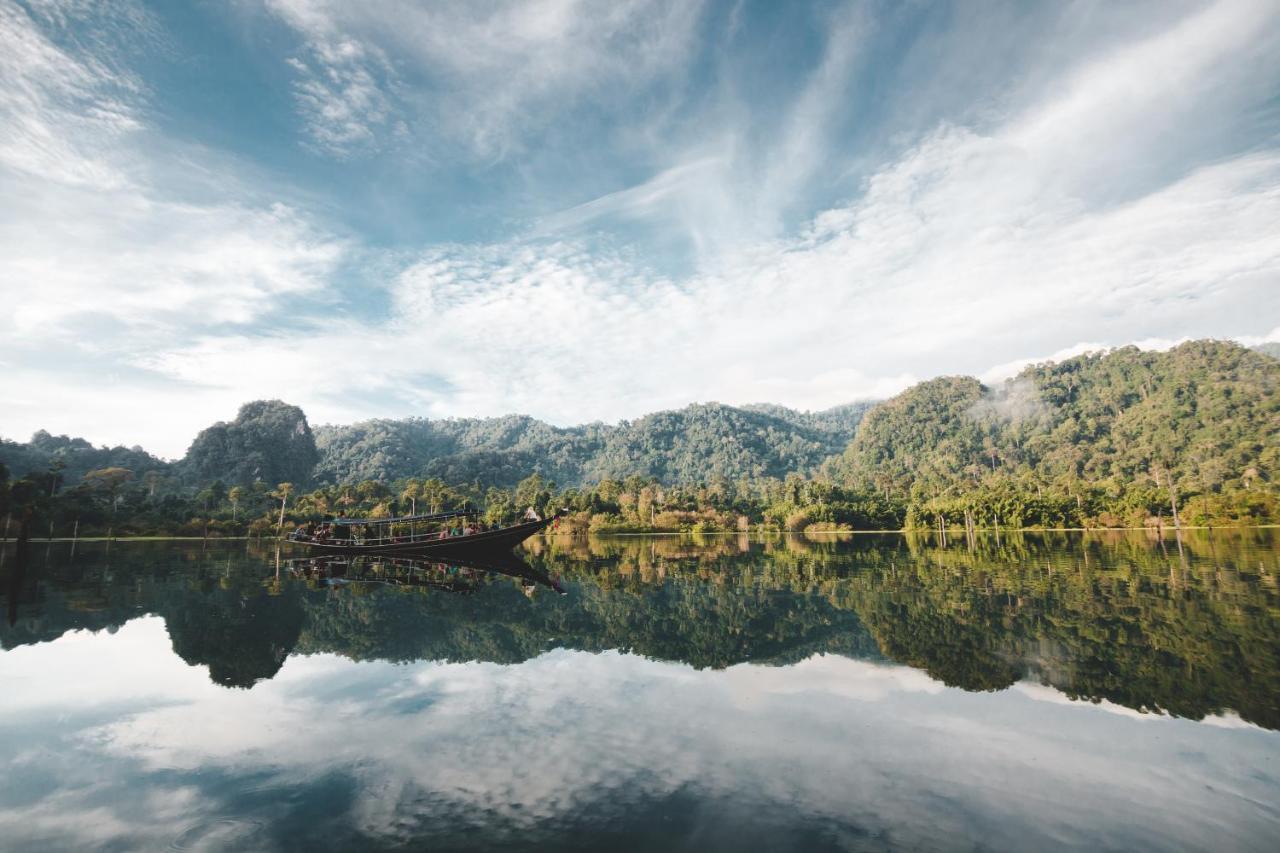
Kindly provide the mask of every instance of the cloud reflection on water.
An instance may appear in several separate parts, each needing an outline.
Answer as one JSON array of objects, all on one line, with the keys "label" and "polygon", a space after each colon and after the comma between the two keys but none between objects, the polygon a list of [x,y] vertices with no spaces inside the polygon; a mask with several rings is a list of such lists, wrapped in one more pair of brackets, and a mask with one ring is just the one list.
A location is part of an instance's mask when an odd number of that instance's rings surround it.
[{"label": "cloud reflection on water", "polygon": [[[701,841],[762,847],[952,848],[962,839],[1000,849],[1073,847],[1263,849],[1280,828],[1280,788],[1271,771],[1280,752],[1280,735],[1258,729],[1224,728],[1071,700],[1051,688],[1025,683],[1000,693],[965,693],[906,667],[820,655],[785,668],[741,664],[715,672],[623,654],[557,650],[512,667],[489,663],[357,663],[329,654],[290,658],[276,677],[249,690],[223,690],[173,655],[162,619],[148,616],[112,633],[77,633],[0,655],[0,677],[11,687],[0,712],[1,745],[15,759],[0,795],[0,834],[16,847],[151,846],[180,839],[217,846],[428,842],[519,845],[619,837],[647,847]],[[23,799],[17,778],[48,782],[43,796]]]}]

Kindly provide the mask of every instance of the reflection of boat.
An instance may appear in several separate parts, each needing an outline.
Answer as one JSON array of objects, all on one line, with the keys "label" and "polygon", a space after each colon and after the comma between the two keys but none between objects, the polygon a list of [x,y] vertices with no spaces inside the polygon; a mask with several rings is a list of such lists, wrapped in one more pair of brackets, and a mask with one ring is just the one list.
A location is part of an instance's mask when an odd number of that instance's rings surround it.
[{"label": "reflection of boat", "polygon": [[526,586],[544,585],[563,595],[564,590],[556,580],[513,554],[498,553],[479,557],[452,556],[436,560],[375,554],[329,554],[287,561],[288,572],[296,577],[316,580],[329,585],[339,585],[352,582],[371,583],[394,586],[434,588],[456,593],[470,593],[483,582],[487,574],[500,574],[522,580]]},{"label": "reflection of boat", "polygon": [[376,519],[334,518],[321,523],[304,525],[288,535],[287,539],[321,552],[370,553],[439,554],[453,556],[460,554],[491,554],[508,552],[516,545],[545,528],[559,517],[560,512],[543,519],[535,517],[517,524],[503,527],[489,527],[478,521],[474,510],[458,510],[433,514]]}]

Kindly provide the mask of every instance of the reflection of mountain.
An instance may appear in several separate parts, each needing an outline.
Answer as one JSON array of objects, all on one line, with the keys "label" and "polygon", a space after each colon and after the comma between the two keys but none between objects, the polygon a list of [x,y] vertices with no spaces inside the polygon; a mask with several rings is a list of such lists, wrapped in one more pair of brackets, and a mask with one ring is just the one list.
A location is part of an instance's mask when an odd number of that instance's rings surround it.
[{"label": "reflection of mountain", "polygon": [[1227,537],[1199,541],[1200,550],[1187,546],[1186,566],[1175,552],[1167,558],[1157,543],[1138,551],[1122,540],[1124,559],[1097,549],[1075,547],[1046,560],[1045,554],[1029,554],[1019,563],[996,562],[958,550],[928,552],[928,565],[910,564],[887,575],[860,578],[848,593],[887,657],[924,669],[940,681],[971,690],[1001,689],[1020,679],[1035,679],[1077,698],[1106,699],[1131,708],[1165,712],[1197,719],[1229,709],[1267,728],[1280,728],[1280,629],[1274,547],[1269,534],[1263,534],[1270,571]]},{"label": "reflection of mountain", "polygon": [[273,678],[296,646],[303,627],[304,613],[300,603],[300,590],[287,588],[274,595],[262,589],[247,597],[236,591],[213,586],[205,589],[188,588],[164,614],[174,652],[190,665],[207,664],[214,683],[232,687],[250,687],[259,680]]},{"label": "reflection of mountain", "polygon": [[[356,659],[522,662],[556,646],[595,651],[620,649],[703,667],[721,667],[744,661],[789,662],[820,651],[873,656],[876,648],[853,612],[839,610],[826,601],[786,589],[748,589],[683,577],[651,589],[639,589],[609,572],[579,578],[561,597],[544,566],[509,566],[476,575],[474,567],[452,565],[421,569],[418,583],[388,562],[316,571],[287,563],[278,580],[259,560],[231,559],[219,571],[216,563],[166,567],[154,549],[142,550],[130,571],[65,572],[44,570],[34,601],[19,604],[17,623],[0,629],[3,646],[54,639],[68,629],[115,627],[144,612],[164,616],[177,654],[191,664],[208,664],[214,681],[242,687],[275,674],[289,651],[338,653]],[[439,571],[469,573],[448,575],[466,595],[449,594]],[[87,598],[95,602],[89,611],[76,605]]]},{"label": "reflection of mountain", "polygon": [[[210,559],[174,546],[119,548],[113,556],[82,552],[68,570],[64,557],[6,579],[12,623],[0,627],[4,647],[51,639],[72,628],[111,628],[147,611],[165,616],[176,653],[189,662],[206,664],[219,684],[246,686],[276,673],[289,652],[333,652],[355,659],[521,662],[556,646],[591,651],[617,649],[700,667],[722,667],[745,661],[782,664],[822,652],[895,660],[924,670],[945,683],[971,690],[1001,689],[1029,677],[1078,696],[1194,717],[1230,709],[1261,725],[1280,729],[1280,625],[1273,541],[1269,533],[1256,540],[1222,537],[1187,541],[1184,558],[1142,538],[1021,537],[979,547],[940,549],[898,536],[815,543],[793,538],[751,543],[731,536],[700,543],[677,537],[538,541],[528,564],[501,574],[460,566],[408,567],[381,563],[279,573],[261,557],[223,552]],[[566,595],[555,595],[553,576],[562,580]]]},{"label": "reflection of mountain", "polygon": [[854,613],[837,609],[822,599],[787,590],[749,590],[720,587],[691,578],[679,578],[638,595],[623,588],[611,588],[586,581],[568,586],[567,596],[539,596],[530,602],[519,585],[491,584],[470,596],[417,595],[400,590],[376,589],[364,595],[307,597],[307,627],[299,647],[304,652],[334,651],[358,659],[521,662],[557,646],[590,651],[620,649],[660,659],[680,661],[699,667],[722,667],[745,661],[786,663],[819,652],[872,656],[876,648]]}]

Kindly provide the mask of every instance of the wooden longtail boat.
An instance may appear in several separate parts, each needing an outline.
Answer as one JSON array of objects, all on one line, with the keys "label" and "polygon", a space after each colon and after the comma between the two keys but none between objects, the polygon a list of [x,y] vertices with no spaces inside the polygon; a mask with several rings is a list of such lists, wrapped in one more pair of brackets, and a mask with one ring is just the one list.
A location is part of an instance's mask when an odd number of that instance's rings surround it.
[{"label": "wooden longtail boat", "polygon": [[[487,529],[477,529],[475,510],[459,510],[439,513],[378,519],[337,518],[322,523],[329,530],[325,536],[300,528],[289,534],[287,540],[321,552],[339,553],[410,554],[414,556],[484,554],[508,552],[516,545],[547,527],[564,513],[559,512],[546,518],[533,519],[512,525]],[[459,518],[471,521],[462,528],[475,531],[451,536],[448,531],[422,529],[450,520]]]}]

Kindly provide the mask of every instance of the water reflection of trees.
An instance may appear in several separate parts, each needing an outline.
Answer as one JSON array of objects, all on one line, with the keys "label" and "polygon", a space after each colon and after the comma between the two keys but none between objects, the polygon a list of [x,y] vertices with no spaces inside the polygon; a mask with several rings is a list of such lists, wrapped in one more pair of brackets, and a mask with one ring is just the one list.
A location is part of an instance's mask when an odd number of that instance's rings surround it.
[{"label": "water reflection of trees", "polygon": [[250,551],[206,553],[170,545],[55,558],[20,575],[5,566],[8,621],[0,630],[4,647],[50,639],[71,628],[112,628],[145,611],[164,615],[176,652],[190,663],[207,664],[216,682],[243,687],[276,673],[288,653],[334,652],[356,659],[520,662],[557,646],[592,651],[618,649],[701,667],[721,667],[741,662],[787,663],[819,652],[889,659],[925,670],[945,683],[971,690],[999,690],[1023,678],[1035,679],[1077,696],[1197,718],[1229,709],[1258,724],[1280,729],[1280,613],[1273,532],[1189,535],[1180,542],[1123,534],[993,536],[940,548],[930,537],[878,536],[749,539],[744,536],[572,538],[535,539],[526,555],[532,572],[562,580],[567,596],[517,577],[485,573],[467,579],[467,596],[432,587],[409,588],[356,582],[336,587],[274,571],[274,555]]}]

